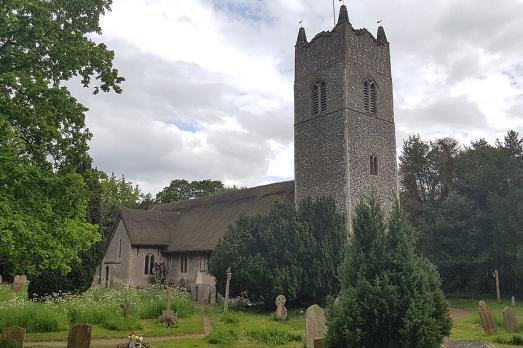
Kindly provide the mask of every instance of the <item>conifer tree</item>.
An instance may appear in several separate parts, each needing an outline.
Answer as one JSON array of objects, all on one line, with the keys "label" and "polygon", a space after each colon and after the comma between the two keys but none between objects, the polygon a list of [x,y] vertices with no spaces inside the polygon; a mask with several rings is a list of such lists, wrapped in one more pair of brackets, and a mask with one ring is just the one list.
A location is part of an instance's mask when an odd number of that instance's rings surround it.
[{"label": "conifer tree", "polygon": [[444,336],[450,332],[451,324],[447,311],[447,305],[442,291],[439,275],[433,265],[415,254],[414,239],[400,210],[397,206],[386,223],[379,202],[372,196],[368,201],[362,202],[357,206],[353,220],[353,231],[345,259],[340,269],[342,288],[335,301],[331,302],[327,310],[328,332],[327,342],[329,347],[364,347],[368,348],[407,347],[438,347]]}]

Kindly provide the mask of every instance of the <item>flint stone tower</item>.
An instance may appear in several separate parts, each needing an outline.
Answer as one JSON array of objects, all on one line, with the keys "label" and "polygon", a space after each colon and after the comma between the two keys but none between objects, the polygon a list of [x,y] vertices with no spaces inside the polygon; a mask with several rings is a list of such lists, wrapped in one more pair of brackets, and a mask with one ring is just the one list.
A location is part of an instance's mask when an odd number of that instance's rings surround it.
[{"label": "flint stone tower", "polygon": [[356,205],[360,199],[374,192],[378,195],[386,211],[390,211],[398,193],[393,95],[389,44],[383,27],[379,26],[377,38],[365,29],[355,30],[350,23],[346,6],[341,6],[337,25],[329,32],[321,32],[308,43],[304,28],[300,28],[295,48],[295,122],[294,126],[295,154],[295,199],[297,203],[307,197],[316,198],[323,196],[333,196],[339,211],[343,213],[349,222]]}]

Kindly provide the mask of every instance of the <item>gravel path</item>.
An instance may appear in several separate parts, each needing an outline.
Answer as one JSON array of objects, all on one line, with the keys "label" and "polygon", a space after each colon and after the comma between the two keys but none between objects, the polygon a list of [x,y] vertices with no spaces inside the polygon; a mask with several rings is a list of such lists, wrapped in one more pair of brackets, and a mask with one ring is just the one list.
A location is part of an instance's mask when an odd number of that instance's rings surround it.
[{"label": "gravel path", "polygon": [[444,343],[443,347],[446,348],[494,348],[495,346],[486,343],[474,341],[468,341],[458,340],[454,341],[448,340]]}]

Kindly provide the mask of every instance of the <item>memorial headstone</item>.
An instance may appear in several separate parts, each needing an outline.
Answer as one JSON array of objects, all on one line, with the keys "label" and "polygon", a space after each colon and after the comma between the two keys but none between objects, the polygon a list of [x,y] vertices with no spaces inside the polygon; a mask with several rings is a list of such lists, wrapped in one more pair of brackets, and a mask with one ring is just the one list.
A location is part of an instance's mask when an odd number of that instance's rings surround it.
[{"label": "memorial headstone", "polygon": [[91,326],[83,324],[76,325],[72,325],[69,330],[68,340],[67,344],[67,348],[90,348],[91,338],[91,334],[92,330]]},{"label": "memorial headstone", "polygon": [[[23,276],[17,275],[16,275],[13,280],[11,287],[13,291],[17,292],[21,290],[23,285],[24,285],[24,278],[21,277]],[[25,281],[27,282],[27,278],[24,276],[25,277]]]},{"label": "memorial headstone", "polygon": [[495,320],[487,305],[484,301],[480,301],[479,304],[479,313],[482,325],[485,331],[486,335],[491,335],[497,332],[497,328]]},{"label": "memorial headstone", "polygon": [[314,348],[324,348],[326,347],[325,343],[325,339],[324,337],[322,338],[316,338],[314,342]]},{"label": "memorial headstone", "polygon": [[6,328],[3,332],[2,330],[0,342],[10,343],[11,344],[21,348],[23,347],[25,339],[26,329],[20,327],[14,326]]},{"label": "memorial headstone", "polygon": [[515,298],[513,295],[511,298],[511,302],[512,306],[515,306],[516,304]]},{"label": "memorial headstone", "polygon": [[210,304],[215,304],[216,302],[216,286],[213,284],[212,283],[210,290]]},{"label": "memorial headstone", "polygon": [[320,306],[316,305],[311,305],[307,310],[305,314],[305,348],[314,348],[316,338],[323,338],[327,335],[327,330],[325,320],[325,316],[324,312]]},{"label": "memorial headstone", "polygon": [[284,295],[278,295],[275,300],[275,304],[277,308],[276,307],[275,318],[278,320],[287,320],[288,314],[287,310],[285,307],[286,299]]},{"label": "memorial headstone", "polygon": [[518,330],[518,326],[517,317],[514,310],[513,309],[509,307],[505,307],[503,311],[503,318],[506,330],[510,332],[515,332]]}]

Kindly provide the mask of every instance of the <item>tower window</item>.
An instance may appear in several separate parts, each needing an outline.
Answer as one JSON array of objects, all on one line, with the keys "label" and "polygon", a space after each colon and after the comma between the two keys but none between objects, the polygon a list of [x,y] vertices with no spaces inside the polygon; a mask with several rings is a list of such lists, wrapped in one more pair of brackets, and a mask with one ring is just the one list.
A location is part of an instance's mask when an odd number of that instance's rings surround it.
[{"label": "tower window", "polygon": [[375,114],[377,111],[377,88],[376,83],[371,79],[369,79],[364,82],[363,91],[363,98],[364,110],[371,113]]},{"label": "tower window", "polygon": [[378,160],[377,156],[373,155],[371,155],[370,158],[370,174],[373,175],[378,175]]},{"label": "tower window", "polygon": [[323,81],[318,81],[313,85],[312,90],[312,110],[314,115],[318,115],[325,111],[327,107],[327,102],[326,83]]}]

